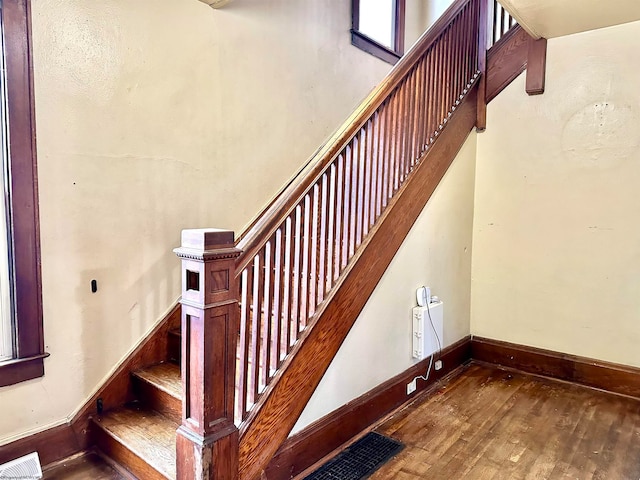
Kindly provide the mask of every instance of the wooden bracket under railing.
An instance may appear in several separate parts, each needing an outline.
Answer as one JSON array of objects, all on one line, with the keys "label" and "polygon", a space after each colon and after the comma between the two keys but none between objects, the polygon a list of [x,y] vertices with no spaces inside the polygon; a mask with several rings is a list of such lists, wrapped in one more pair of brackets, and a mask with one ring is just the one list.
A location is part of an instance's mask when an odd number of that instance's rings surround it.
[{"label": "wooden bracket under railing", "polygon": [[544,93],[545,88],[546,66],[547,39],[543,38],[536,39],[532,38],[529,40],[527,65],[526,88],[526,92],[530,95],[539,95]]},{"label": "wooden bracket under railing", "polygon": [[238,283],[234,273],[236,260],[240,252],[234,245],[234,232],[212,229],[182,230],[182,246],[174,251],[182,260],[182,362],[183,408],[182,423],[177,432],[177,479],[182,480],[207,480],[214,479],[235,480],[238,476],[238,462],[239,432],[234,423],[234,399],[238,321]]}]

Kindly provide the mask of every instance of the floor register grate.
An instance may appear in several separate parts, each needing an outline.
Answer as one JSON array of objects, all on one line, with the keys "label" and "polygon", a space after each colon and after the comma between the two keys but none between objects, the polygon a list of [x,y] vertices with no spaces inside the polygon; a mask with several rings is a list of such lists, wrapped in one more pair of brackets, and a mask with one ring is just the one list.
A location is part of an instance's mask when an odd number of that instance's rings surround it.
[{"label": "floor register grate", "polygon": [[306,477],[305,480],[359,480],[367,478],[405,447],[402,443],[374,432],[371,432],[356,442],[334,458]]}]

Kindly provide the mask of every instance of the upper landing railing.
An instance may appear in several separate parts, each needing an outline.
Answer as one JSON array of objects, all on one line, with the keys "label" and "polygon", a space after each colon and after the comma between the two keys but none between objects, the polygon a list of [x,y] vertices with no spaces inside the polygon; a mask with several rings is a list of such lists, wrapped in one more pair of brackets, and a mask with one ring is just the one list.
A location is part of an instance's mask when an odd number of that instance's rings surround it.
[{"label": "upper landing railing", "polygon": [[497,0],[492,0],[492,8],[489,16],[490,18],[491,31],[489,36],[490,46],[495,44],[511,29],[517,25],[517,21],[507,12]]}]

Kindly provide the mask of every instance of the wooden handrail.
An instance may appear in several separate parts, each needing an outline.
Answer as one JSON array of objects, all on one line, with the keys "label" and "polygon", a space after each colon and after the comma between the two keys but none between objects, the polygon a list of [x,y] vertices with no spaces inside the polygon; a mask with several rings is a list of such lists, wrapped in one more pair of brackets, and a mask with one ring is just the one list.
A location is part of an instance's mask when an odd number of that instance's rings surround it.
[{"label": "wooden handrail", "polygon": [[252,260],[264,244],[273,234],[283,220],[287,218],[300,200],[317,181],[330,163],[344,148],[387,97],[389,93],[400,83],[422,54],[432,46],[451,22],[468,3],[468,0],[456,0],[428,31],[427,30],[407,53],[393,68],[389,74],[367,97],[336,132],[310,160],[307,164],[265,211],[262,215],[253,222],[245,232],[241,234],[236,245],[243,252],[237,264],[236,275],[240,274]]}]

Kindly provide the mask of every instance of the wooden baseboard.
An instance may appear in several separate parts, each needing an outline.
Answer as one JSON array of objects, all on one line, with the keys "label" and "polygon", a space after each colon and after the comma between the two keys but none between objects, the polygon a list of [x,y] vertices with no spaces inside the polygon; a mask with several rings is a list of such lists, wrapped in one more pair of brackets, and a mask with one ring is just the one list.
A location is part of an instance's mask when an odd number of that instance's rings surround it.
[{"label": "wooden baseboard", "polygon": [[33,435],[26,437],[5,445],[0,446],[0,464],[10,461],[33,452],[37,451],[42,465],[46,465],[75,454],[81,450],[72,428],[69,424],[65,424],[51,428]]},{"label": "wooden baseboard", "polygon": [[[442,350],[444,369],[433,373],[429,382],[418,381],[416,394],[427,389],[436,381],[472,359],[529,373],[558,379],[619,394],[640,398],[640,369],[628,366],[480,337],[468,337]],[[414,398],[406,396],[406,384],[426,370],[428,364],[427,360],[421,362],[319,420],[286,441],[271,460],[266,470],[267,477],[271,480],[290,479],[353,438],[368,427],[391,412]],[[5,445],[0,446],[0,464],[37,450],[42,464],[47,465],[86,449],[84,432],[79,435],[77,430],[89,415],[92,399],[70,424],[58,426]],[[175,316],[175,310],[137,351],[138,360],[151,354],[148,349],[153,351],[164,350],[153,339],[158,334],[166,336],[166,332]],[[119,370],[105,387],[113,390],[115,385],[125,381],[124,368]]]},{"label": "wooden baseboard", "polygon": [[295,435],[287,439],[270,462],[265,472],[268,479],[272,480],[289,479],[299,474],[322,458],[354,437],[374,423],[402,405],[413,400],[418,393],[427,389],[435,382],[470,360],[470,337],[467,337],[444,349],[442,353],[443,370],[433,371],[428,382],[418,380],[417,392],[408,398],[405,385],[418,375],[424,375],[429,363],[428,359],[419,363],[317,421]]},{"label": "wooden baseboard", "polygon": [[479,337],[473,337],[471,341],[472,359],[479,361],[515,369],[528,373],[545,376],[624,395],[640,398],[640,369],[633,367],[567,354],[495,340]]}]

